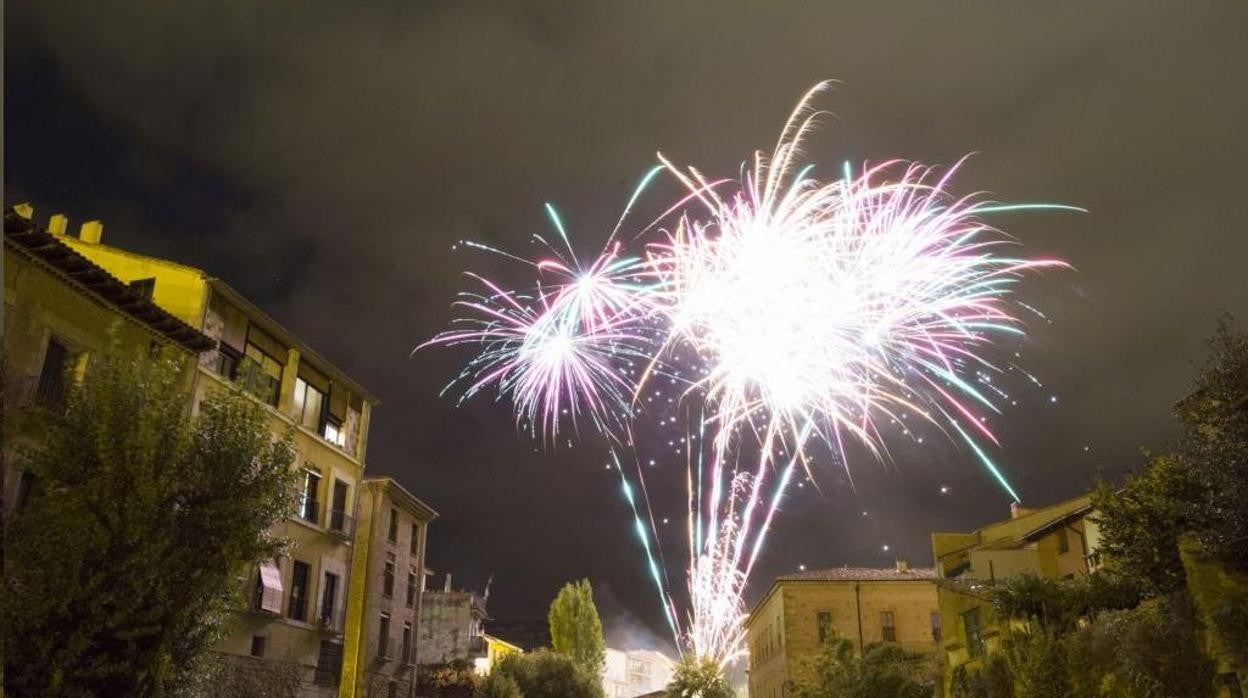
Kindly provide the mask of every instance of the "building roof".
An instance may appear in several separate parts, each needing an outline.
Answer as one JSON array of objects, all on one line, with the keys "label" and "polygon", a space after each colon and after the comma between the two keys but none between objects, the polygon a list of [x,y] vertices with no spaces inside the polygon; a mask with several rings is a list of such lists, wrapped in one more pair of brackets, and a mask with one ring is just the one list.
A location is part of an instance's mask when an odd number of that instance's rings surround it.
[{"label": "building roof", "polygon": [[48,232],[40,230],[29,220],[10,207],[4,213],[4,235],[5,245],[32,259],[37,260],[89,294],[97,297],[120,312],[193,353],[203,352],[217,347],[215,341],[162,308]]},{"label": "building roof", "polygon": [[363,484],[375,483],[383,487],[390,496],[392,500],[396,501],[418,515],[426,522],[432,521],[439,516],[437,512],[405,488],[394,478],[387,476],[367,476],[362,479]]},{"label": "building roof", "polygon": [[762,598],[751,608],[746,622],[747,626],[751,623],[757,611],[763,607],[782,585],[791,583],[874,582],[934,581],[938,578],[933,567],[907,568],[903,571],[898,569],[898,566],[888,567],[855,567],[845,566],[814,570],[807,570],[777,577]]},{"label": "building roof", "polygon": [[243,310],[252,321],[256,321],[262,329],[284,344],[297,348],[301,356],[308,358],[315,367],[330,374],[335,379],[345,384],[352,392],[374,406],[380,405],[380,400],[373,394],[293,334],[266,312],[219,278],[211,277],[201,270],[195,270],[204,275],[213,292],[225,298],[231,303]]},{"label": "building roof", "polygon": [[778,577],[775,582],[813,581],[822,582],[849,581],[911,581],[937,578],[934,568],[910,568],[904,572],[894,567],[875,568],[871,567],[851,567],[846,566],[817,570],[808,570]]}]

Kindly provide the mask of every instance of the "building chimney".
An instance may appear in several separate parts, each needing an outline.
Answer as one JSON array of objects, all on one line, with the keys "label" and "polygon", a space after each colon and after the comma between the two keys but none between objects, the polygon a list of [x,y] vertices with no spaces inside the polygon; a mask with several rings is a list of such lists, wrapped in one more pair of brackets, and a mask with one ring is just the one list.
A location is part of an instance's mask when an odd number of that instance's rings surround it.
[{"label": "building chimney", "polygon": [[102,238],[103,224],[100,220],[93,220],[84,223],[80,226],[79,239],[84,242],[94,244],[99,244]]},{"label": "building chimney", "polygon": [[50,217],[48,225],[48,231],[55,234],[64,235],[68,224],[68,218],[63,214],[55,214]]},{"label": "building chimney", "polygon": [[1024,507],[1018,502],[1012,502],[1010,505],[1011,519],[1016,519],[1034,512],[1036,510]]},{"label": "building chimney", "polygon": [[452,592],[452,575],[448,572],[445,577],[444,586],[444,592]]},{"label": "building chimney", "polygon": [[33,218],[34,208],[28,201],[14,205],[13,208],[14,212],[19,216],[27,220],[31,220]]},{"label": "building chimney", "polygon": [[896,569],[898,573],[908,574],[910,571],[910,569],[907,561],[898,559],[900,560],[896,560]]}]

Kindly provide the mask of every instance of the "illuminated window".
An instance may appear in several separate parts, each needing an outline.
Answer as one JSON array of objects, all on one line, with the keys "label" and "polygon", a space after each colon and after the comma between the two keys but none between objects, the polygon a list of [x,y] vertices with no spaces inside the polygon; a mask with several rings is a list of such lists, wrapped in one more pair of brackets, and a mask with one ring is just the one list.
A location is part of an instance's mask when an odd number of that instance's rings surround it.
[{"label": "illuminated window", "polygon": [[304,427],[317,432],[320,428],[325,402],[325,396],[323,392],[310,385],[302,378],[296,379],[292,404],[294,418]]},{"label": "illuminated window", "polygon": [[302,478],[299,511],[300,518],[311,523],[317,523],[319,518],[319,506],[318,495],[321,478],[320,473],[312,469],[304,469]]}]

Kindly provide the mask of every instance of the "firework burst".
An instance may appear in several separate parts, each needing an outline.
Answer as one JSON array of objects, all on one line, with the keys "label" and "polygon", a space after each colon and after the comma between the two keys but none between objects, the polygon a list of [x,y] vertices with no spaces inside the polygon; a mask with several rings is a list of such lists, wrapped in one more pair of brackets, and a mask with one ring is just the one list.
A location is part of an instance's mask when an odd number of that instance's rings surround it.
[{"label": "firework burst", "polygon": [[[563,422],[584,418],[626,448],[642,390],[661,376],[675,383],[679,364],[693,367],[682,381],[682,403],[697,405],[697,433],[711,432],[688,465],[688,614],[679,622],[673,595],[656,559],[659,538],[639,464],[634,480],[646,506],[640,507],[613,445],[612,455],[669,622],[686,650],[725,667],[743,654],[743,592],[789,483],[798,469],[809,469],[808,449],[820,443],[848,470],[847,443],[860,443],[878,458],[887,457],[886,425],[912,414],[948,435],[957,434],[1014,499],[1015,493],[980,442],[997,442],[986,422],[1001,394],[984,389],[984,377],[1004,371],[984,356],[996,338],[1023,333],[1009,296],[1022,274],[1064,264],[1014,255],[1015,242],[983,221],[986,215],[1017,208],[950,194],[947,185],[959,166],[940,171],[896,160],[854,172],[847,163],[833,179],[815,179],[810,166],[796,167],[801,148],[818,115],[808,107],[820,84],[799,101],[771,154],[756,153],[739,180],[709,180],[695,169],[677,167],[660,155],[662,165],[686,190],[669,212],[674,222],[667,233],[652,224],[637,254],[628,254],[613,229],[602,252],[586,265],[578,261],[557,214],[547,207],[563,246],[546,245],[552,256],[532,262],[539,282],[524,296],[475,275],[486,291],[461,299],[462,323],[429,343],[478,345],[478,352],[458,380],[464,399],[492,386],[513,403],[518,421],[553,437]],[[656,168],[629,201],[628,211]]]}]

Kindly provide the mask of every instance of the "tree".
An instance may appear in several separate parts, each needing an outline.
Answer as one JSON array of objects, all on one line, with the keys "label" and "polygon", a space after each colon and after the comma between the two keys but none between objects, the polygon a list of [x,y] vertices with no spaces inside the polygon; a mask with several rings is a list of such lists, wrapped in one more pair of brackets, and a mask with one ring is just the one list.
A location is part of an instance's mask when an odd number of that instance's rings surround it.
[{"label": "tree", "polygon": [[1119,490],[1102,485],[1094,497],[1102,534],[1102,548],[1120,574],[1133,577],[1153,596],[1175,593],[1184,587],[1185,580],[1178,550],[1179,536],[1191,531],[1209,555],[1234,570],[1248,573],[1248,336],[1233,331],[1230,319],[1223,316],[1213,337],[1208,342],[1209,354],[1191,393],[1174,408],[1181,435],[1164,452],[1151,456],[1143,472],[1128,479]]},{"label": "tree", "polygon": [[548,620],[553,649],[558,653],[568,656],[578,665],[595,676],[602,674],[605,658],[605,654],[602,627],[593,599],[592,588],[587,578],[578,582],[565,584],[550,606]]},{"label": "tree", "polygon": [[508,655],[499,662],[481,684],[476,695],[480,698],[603,698],[604,694],[600,674],[591,672],[577,663],[569,655],[543,650],[531,653]]},{"label": "tree", "polygon": [[875,643],[866,647],[862,656],[858,656],[852,641],[842,638],[835,638],[826,643],[814,661],[812,679],[793,684],[792,695],[796,698],[927,698],[935,694],[938,672],[931,656],[906,650],[893,643]]},{"label": "tree", "polygon": [[228,391],[204,399],[194,420],[189,417],[183,365],[173,360],[103,356],[96,359],[80,384],[71,385],[63,407],[32,412],[38,445],[25,455],[39,487],[6,529],[3,622],[9,688],[17,695],[164,695],[193,684],[206,649],[217,639],[221,622],[241,591],[238,575],[250,565],[279,553],[281,543],[269,535],[270,527],[294,509],[291,440],[272,440],[263,408],[238,392]]},{"label": "tree", "polygon": [[666,688],[666,698],[733,698],[735,693],[717,663],[706,659],[701,659],[688,655],[675,665],[672,678]]}]

